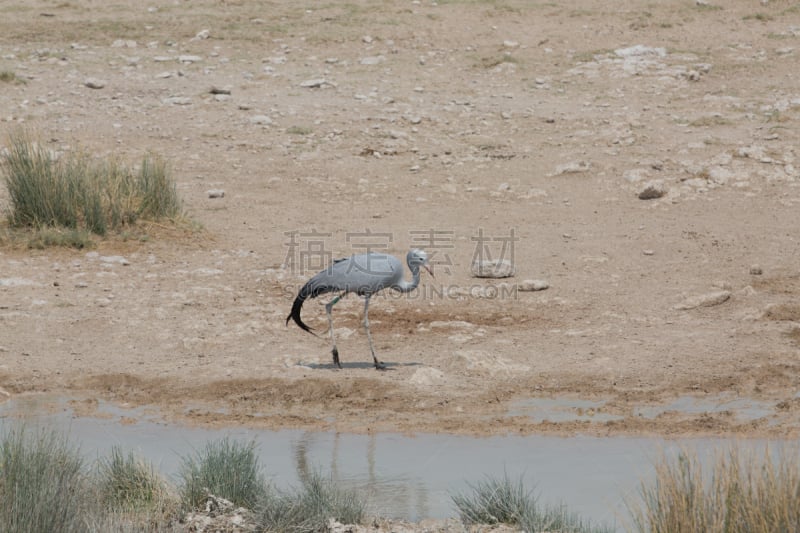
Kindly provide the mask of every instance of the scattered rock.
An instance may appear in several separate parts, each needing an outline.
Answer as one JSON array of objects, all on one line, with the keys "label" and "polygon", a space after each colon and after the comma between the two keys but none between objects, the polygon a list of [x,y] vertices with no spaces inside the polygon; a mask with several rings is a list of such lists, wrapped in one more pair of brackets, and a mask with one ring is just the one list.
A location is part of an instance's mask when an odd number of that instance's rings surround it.
[{"label": "scattered rock", "polygon": [[661,58],[666,57],[667,53],[666,49],[662,47],[650,47],[643,45],[635,45],[633,46],[614,50],[615,55],[622,58],[639,57],[648,57],[648,56]]},{"label": "scattered rock", "polygon": [[695,296],[688,298],[683,302],[674,306],[674,309],[679,310],[687,310],[699,307],[709,307],[719,305],[727,301],[731,295],[730,291],[726,290],[722,290]]},{"label": "scattered rock", "polygon": [[322,78],[316,78],[312,79],[306,80],[300,83],[300,87],[307,88],[320,88],[327,85],[331,85],[326,79]]},{"label": "scattered rock", "polygon": [[638,193],[638,198],[642,200],[647,200],[660,198],[664,196],[667,192],[667,190],[663,183],[659,180],[654,180],[645,184],[644,188]]},{"label": "scattered rock", "polygon": [[198,62],[202,61],[203,58],[199,56],[193,55],[179,55],[178,57],[178,61],[182,63],[191,63]]},{"label": "scattered rock", "polygon": [[207,191],[206,192],[209,198],[223,198],[225,195],[225,191],[221,189],[212,189]]},{"label": "scattered rock", "polygon": [[250,117],[249,121],[253,124],[260,125],[268,125],[272,124],[272,120],[269,116],[263,115],[255,115]]},{"label": "scattered rock", "polygon": [[219,95],[230,95],[232,91],[232,87],[229,85],[225,85],[227,86],[220,87],[216,86],[212,86],[210,89],[210,93],[212,94]]},{"label": "scattered rock", "polygon": [[118,39],[113,42],[111,46],[115,48],[135,48],[138,46],[136,40],[130,40]]},{"label": "scattered rock", "polygon": [[627,170],[623,174],[623,178],[630,183],[637,183],[646,179],[649,178],[650,174],[648,170],[639,168]]},{"label": "scattered rock", "polygon": [[365,65],[376,65],[385,61],[387,59],[382,54],[377,56],[371,56],[365,57],[360,60],[360,64]]},{"label": "scattered rock", "polygon": [[757,145],[751,145],[749,146],[737,148],[736,156],[743,158],[748,158],[761,161],[766,158],[766,150],[763,146]]},{"label": "scattered rock", "polygon": [[130,262],[125,257],[117,255],[112,256],[99,256],[98,259],[100,262],[108,264],[119,264],[125,266],[129,266]]},{"label": "scattered rock", "polygon": [[500,278],[513,277],[515,270],[510,260],[477,260],[472,263],[471,269],[473,276],[480,278]]},{"label": "scattered rock", "polygon": [[32,280],[21,278],[13,277],[11,278],[0,278],[0,287],[12,287],[23,286],[38,285],[38,283]]},{"label": "scattered rock", "polygon": [[756,264],[750,266],[749,273],[752,275],[762,275],[763,271],[762,267]]},{"label": "scattered rock", "polygon": [[184,518],[185,530],[199,533],[224,532],[251,532],[257,530],[257,522],[252,512],[242,507],[235,507],[233,503],[223,498],[208,494],[205,506],[202,511],[188,513]]},{"label": "scattered rock", "polygon": [[163,104],[176,105],[180,105],[182,106],[187,105],[191,105],[192,101],[190,97],[172,96],[174,97],[168,97],[163,100]]},{"label": "scattered rock", "polygon": [[733,172],[726,168],[719,166],[713,166],[708,171],[708,177],[711,181],[720,185],[725,185],[733,176]]},{"label": "scattered rock", "polygon": [[429,367],[424,367],[416,370],[413,375],[409,378],[409,382],[414,385],[419,385],[426,386],[439,384],[443,381],[445,376],[443,372],[437,369]]},{"label": "scattered rock", "polygon": [[591,163],[584,161],[578,161],[576,162],[571,162],[557,166],[553,175],[555,176],[559,175],[581,173],[589,171],[591,167]]},{"label": "scattered rock", "polygon": [[521,283],[517,285],[517,290],[525,292],[538,291],[545,290],[549,288],[549,282],[545,280],[532,279],[534,280],[525,280]]},{"label": "scattered rock", "polygon": [[105,81],[97,78],[87,78],[84,82],[85,86],[91,89],[101,89],[105,87],[106,83]]},{"label": "scattered rock", "polygon": [[204,29],[200,31],[195,35],[194,40],[204,40],[209,38],[210,36],[210,30],[206,29]]},{"label": "scattered rock", "polygon": [[456,320],[452,321],[432,321],[430,324],[430,328],[434,329],[441,328],[454,328],[469,329],[475,327],[475,325],[469,322],[463,321]]}]

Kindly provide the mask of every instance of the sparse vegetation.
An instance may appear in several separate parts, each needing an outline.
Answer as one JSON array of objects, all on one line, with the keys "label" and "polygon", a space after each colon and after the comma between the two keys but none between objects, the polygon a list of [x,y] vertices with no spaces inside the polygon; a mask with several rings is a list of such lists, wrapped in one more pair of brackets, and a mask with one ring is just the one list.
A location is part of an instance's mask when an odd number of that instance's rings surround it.
[{"label": "sparse vegetation", "polygon": [[103,502],[111,508],[131,508],[135,509],[153,506],[164,500],[167,494],[167,484],[151,465],[139,459],[131,451],[126,456],[119,446],[114,446],[109,457],[100,461],[98,469],[98,480]]},{"label": "sparse vegetation", "polygon": [[762,533],[800,530],[800,466],[797,453],[784,450],[776,454],[767,449],[763,458],[749,457],[743,459],[735,449],[723,454],[718,454],[710,472],[695,455],[681,453],[675,460],[663,459],[656,467],[656,482],[641,487],[642,507],[632,510],[636,530],[647,533],[705,531]]},{"label": "sparse vegetation", "polygon": [[[317,471],[301,474],[301,486],[284,492],[268,486],[255,453],[255,442],[241,443],[227,439],[208,443],[204,449],[183,461],[181,499],[153,466],[116,446],[90,470],[85,464],[78,449],[57,431],[31,430],[20,424],[7,430],[0,438],[0,531],[9,532],[180,531],[181,511],[195,510],[213,493],[254,511],[247,515],[257,530],[303,533],[325,531],[330,518],[345,524],[361,524],[365,520],[366,500],[357,490],[341,486],[339,481]],[[656,466],[656,481],[640,486],[641,501],[629,503],[633,530],[648,533],[704,531],[763,533],[800,530],[800,455],[794,447],[776,451],[767,449],[762,456],[742,456],[735,449],[716,455],[710,468],[694,455],[682,453],[675,458],[663,458]],[[501,478],[488,477],[452,497],[462,523],[467,527],[505,524],[526,531],[554,531],[578,533],[608,532],[611,528],[589,524],[563,506],[541,506],[522,478],[513,479],[506,473]]]},{"label": "sparse vegetation", "polygon": [[285,131],[289,134],[300,135],[308,135],[313,133],[313,129],[309,127],[299,126],[291,126]]},{"label": "sparse vegetation", "polygon": [[191,509],[197,508],[205,499],[208,493],[227,499],[236,505],[253,509],[266,495],[266,483],[255,452],[255,442],[244,444],[226,438],[221,440],[209,442],[193,456],[184,457],[180,473],[182,483],[180,491],[184,505]]},{"label": "sparse vegetation", "polygon": [[7,533],[81,532],[85,530],[83,521],[90,506],[83,463],[79,451],[57,432],[29,429],[24,426],[19,426],[5,433],[0,443],[0,528]]},{"label": "sparse vegetation", "polygon": [[717,4],[703,3],[696,3],[695,8],[701,11],[714,11],[723,10],[722,6],[716,5]]},{"label": "sparse vegetation", "polygon": [[0,82],[9,83],[24,83],[24,80],[18,78],[14,72],[9,70],[0,70]]},{"label": "sparse vegetation", "polygon": [[510,63],[515,64],[519,62],[517,58],[513,56],[509,53],[502,53],[496,55],[485,57],[480,58],[478,65],[483,68],[492,68],[504,63]]},{"label": "sparse vegetation", "polygon": [[771,21],[774,17],[766,13],[756,13],[751,15],[747,15],[743,17],[743,20],[757,20],[763,22]]},{"label": "sparse vegetation", "polygon": [[365,499],[355,491],[339,487],[334,480],[317,472],[313,472],[304,478],[301,488],[291,491],[270,491],[260,503],[257,521],[268,531],[290,531],[298,533],[310,533],[326,530],[326,523],[331,518],[345,524],[361,524],[364,519],[366,504]]},{"label": "sparse vegetation", "polygon": [[525,486],[522,477],[515,481],[506,474],[501,478],[487,477],[485,480],[470,486],[471,493],[459,493],[451,496],[458,511],[460,519],[466,526],[503,524],[517,526],[526,531],[556,531],[577,533],[590,532],[605,532],[611,530],[602,526],[598,527],[588,524],[562,506],[552,507],[543,507],[539,505],[533,491]]},{"label": "sparse vegetation", "polygon": [[117,230],[143,220],[174,219],[180,215],[181,206],[174,181],[169,172],[165,161],[158,156],[147,154],[137,169],[127,167],[116,159],[96,160],[84,152],[57,154],[36,142],[24,131],[10,134],[7,151],[0,163],[0,167],[11,201],[8,219],[12,227],[56,230],[33,239],[31,246],[36,247],[56,244],[83,247],[87,245],[87,234],[105,235],[109,230]]}]

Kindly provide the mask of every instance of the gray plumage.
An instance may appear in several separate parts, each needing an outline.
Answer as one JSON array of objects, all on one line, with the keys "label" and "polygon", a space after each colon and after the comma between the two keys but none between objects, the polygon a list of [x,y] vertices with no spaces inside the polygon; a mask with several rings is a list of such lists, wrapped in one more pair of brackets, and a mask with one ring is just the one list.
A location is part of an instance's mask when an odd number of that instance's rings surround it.
[{"label": "gray plumage", "polygon": [[313,276],[300,290],[293,303],[292,309],[286,320],[287,325],[292,319],[302,330],[313,333],[312,329],[302,321],[300,313],[304,301],[328,293],[340,293],[325,306],[329,324],[334,364],[341,369],[334,336],[331,311],[333,306],[343,297],[352,292],[365,298],[364,324],[375,366],[379,369],[386,368],[376,358],[369,328],[368,313],[369,300],[372,295],[387,288],[406,293],[415,289],[420,281],[420,266],[432,274],[428,264],[427,254],[423,250],[413,249],[407,253],[407,263],[412,275],[411,282],[404,280],[404,271],[401,261],[396,257],[381,253],[367,253],[336,260],[326,269]]}]

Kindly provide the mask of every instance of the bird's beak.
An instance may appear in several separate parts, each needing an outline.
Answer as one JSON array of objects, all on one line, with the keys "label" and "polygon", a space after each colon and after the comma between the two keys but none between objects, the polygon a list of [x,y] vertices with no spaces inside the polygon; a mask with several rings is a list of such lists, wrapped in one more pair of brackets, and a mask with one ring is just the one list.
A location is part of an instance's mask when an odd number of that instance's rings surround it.
[{"label": "bird's beak", "polygon": [[432,270],[427,263],[422,265],[424,267],[429,274],[433,277],[435,277]]}]

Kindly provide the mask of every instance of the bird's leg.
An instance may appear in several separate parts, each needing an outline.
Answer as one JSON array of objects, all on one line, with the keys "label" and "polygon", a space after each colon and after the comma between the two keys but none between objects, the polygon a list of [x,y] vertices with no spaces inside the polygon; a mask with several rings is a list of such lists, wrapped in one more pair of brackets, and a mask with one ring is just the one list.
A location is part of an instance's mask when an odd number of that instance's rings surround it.
[{"label": "bird's leg", "polygon": [[365,299],[364,318],[364,325],[367,336],[370,349],[374,362],[376,369],[381,370],[385,370],[386,366],[381,362],[377,358],[375,354],[371,333],[369,328],[368,309],[370,297],[366,295]]},{"label": "bird's leg", "polygon": [[325,308],[329,324],[329,329],[332,345],[332,349],[333,363],[340,369],[342,368],[339,360],[339,356],[335,341],[333,324],[332,315],[332,309],[335,304],[341,299],[341,295],[337,295],[332,301],[325,305]]}]

